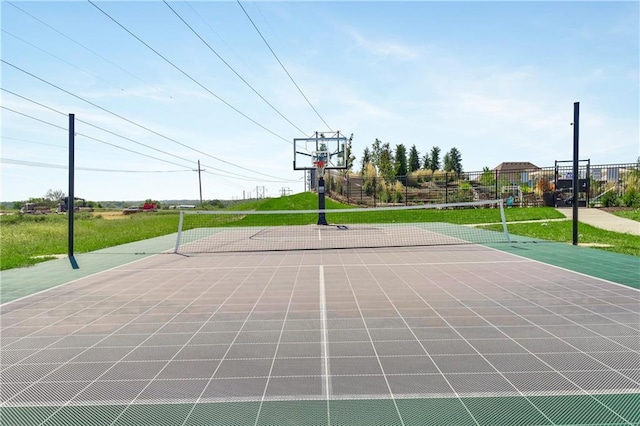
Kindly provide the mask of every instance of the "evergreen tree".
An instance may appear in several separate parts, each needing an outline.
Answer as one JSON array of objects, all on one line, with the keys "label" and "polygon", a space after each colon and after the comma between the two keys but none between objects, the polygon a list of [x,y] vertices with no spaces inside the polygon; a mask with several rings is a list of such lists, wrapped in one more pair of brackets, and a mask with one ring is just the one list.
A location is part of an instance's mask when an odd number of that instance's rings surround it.
[{"label": "evergreen tree", "polygon": [[361,162],[361,174],[364,174],[366,167],[368,163],[372,163],[372,157],[371,152],[368,147],[365,147],[362,157]]},{"label": "evergreen tree", "polygon": [[440,158],[440,154],[441,150],[438,146],[434,146],[431,150],[429,157],[429,166],[428,168],[433,172],[440,169],[441,167]]},{"label": "evergreen tree", "polygon": [[449,172],[453,170],[453,166],[450,154],[448,151],[444,156],[443,160],[444,162],[444,170],[445,172]]},{"label": "evergreen tree", "polygon": [[423,169],[428,170],[430,169],[430,157],[428,151],[423,157],[422,162],[423,166],[422,167]]},{"label": "evergreen tree", "polygon": [[451,169],[450,170],[455,172],[455,173],[459,178],[463,172],[461,154],[457,148],[454,147],[448,152]]},{"label": "evergreen tree", "polygon": [[408,171],[407,164],[407,160],[406,149],[403,144],[397,144],[396,147],[394,163],[394,172],[395,176],[406,176]]},{"label": "evergreen tree", "polygon": [[408,164],[408,170],[409,172],[413,172],[419,169],[420,169],[420,162],[419,153],[414,143],[410,149],[409,153]]}]

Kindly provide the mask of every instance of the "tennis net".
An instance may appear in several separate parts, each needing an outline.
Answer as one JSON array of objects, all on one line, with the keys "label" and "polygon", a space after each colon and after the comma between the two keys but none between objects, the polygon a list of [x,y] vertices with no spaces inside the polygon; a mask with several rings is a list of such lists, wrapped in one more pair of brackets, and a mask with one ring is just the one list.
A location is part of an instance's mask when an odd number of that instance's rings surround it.
[{"label": "tennis net", "polygon": [[[489,200],[472,202],[393,207],[271,211],[181,211],[175,252],[184,254],[197,253],[294,250],[357,248],[503,243],[509,240],[502,200]],[[488,223],[501,224],[500,231],[486,230],[475,225]],[[318,220],[323,214],[324,220]],[[329,223],[324,226],[317,223]]]}]

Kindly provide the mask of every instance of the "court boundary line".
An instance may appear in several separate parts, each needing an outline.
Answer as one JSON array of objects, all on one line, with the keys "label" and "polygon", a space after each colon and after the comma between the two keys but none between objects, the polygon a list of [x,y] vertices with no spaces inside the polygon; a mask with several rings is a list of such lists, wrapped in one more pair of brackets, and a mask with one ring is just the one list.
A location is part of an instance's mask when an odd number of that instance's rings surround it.
[{"label": "court boundary line", "polygon": [[587,273],[577,271],[560,266],[544,262],[540,260],[535,259],[526,257],[522,255],[501,250],[497,248],[489,246],[483,246],[490,250],[508,254],[512,256],[544,265],[548,266],[585,277],[595,279],[604,282],[612,284],[625,288],[635,290],[636,292],[640,292],[640,288],[636,288],[629,285],[624,284],[613,281],[603,278],[587,274]]},{"label": "court boundary line", "polygon": [[148,259],[156,256],[163,253],[154,253],[149,256],[141,258],[119,265],[108,268],[104,270],[95,272],[85,276],[76,278],[70,281],[56,285],[52,287],[38,291],[34,293],[26,295],[10,301],[0,304],[0,309],[8,305],[16,302],[21,301],[27,298],[39,295],[58,288],[71,284],[84,279],[93,277],[97,275],[117,269],[122,267],[128,265]]}]

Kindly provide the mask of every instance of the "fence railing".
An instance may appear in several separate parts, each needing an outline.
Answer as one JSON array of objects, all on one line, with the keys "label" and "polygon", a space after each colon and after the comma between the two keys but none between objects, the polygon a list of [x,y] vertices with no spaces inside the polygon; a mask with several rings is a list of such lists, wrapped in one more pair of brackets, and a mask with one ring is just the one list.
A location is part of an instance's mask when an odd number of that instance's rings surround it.
[{"label": "fence railing", "polygon": [[[352,204],[373,206],[382,205],[403,205],[473,201],[489,199],[504,199],[508,206],[561,206],[570,205],[573,200],[573,169],[571,164],[531,169],[490,170],[460,173],[439,171],[419,170],[409,175],[387,178],[330,170],[325,176],[327,192],[333,197]],[[631,189],[638,191],[638,176],[640,172],[638,163],[624,163],[626,164],[581,165],[578,170],[579,177],[578,203],[582,206],[598,205],[604,193],[611,192],[622,198]]]}]

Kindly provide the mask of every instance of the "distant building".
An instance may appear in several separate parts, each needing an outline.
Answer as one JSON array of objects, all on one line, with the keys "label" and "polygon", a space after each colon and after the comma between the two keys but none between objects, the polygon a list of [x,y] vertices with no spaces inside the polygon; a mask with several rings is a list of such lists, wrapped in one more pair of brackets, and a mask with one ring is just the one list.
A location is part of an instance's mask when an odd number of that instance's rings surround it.
[{"label": "distant building", "polygon": [[520,184],[524,183],[530,185],[532,180],[532,173],[539,171],[541,168],[529,162],[503,162],[493,169],[496,173],[496,178],[499,180],[506,180],[512,184]]}]

